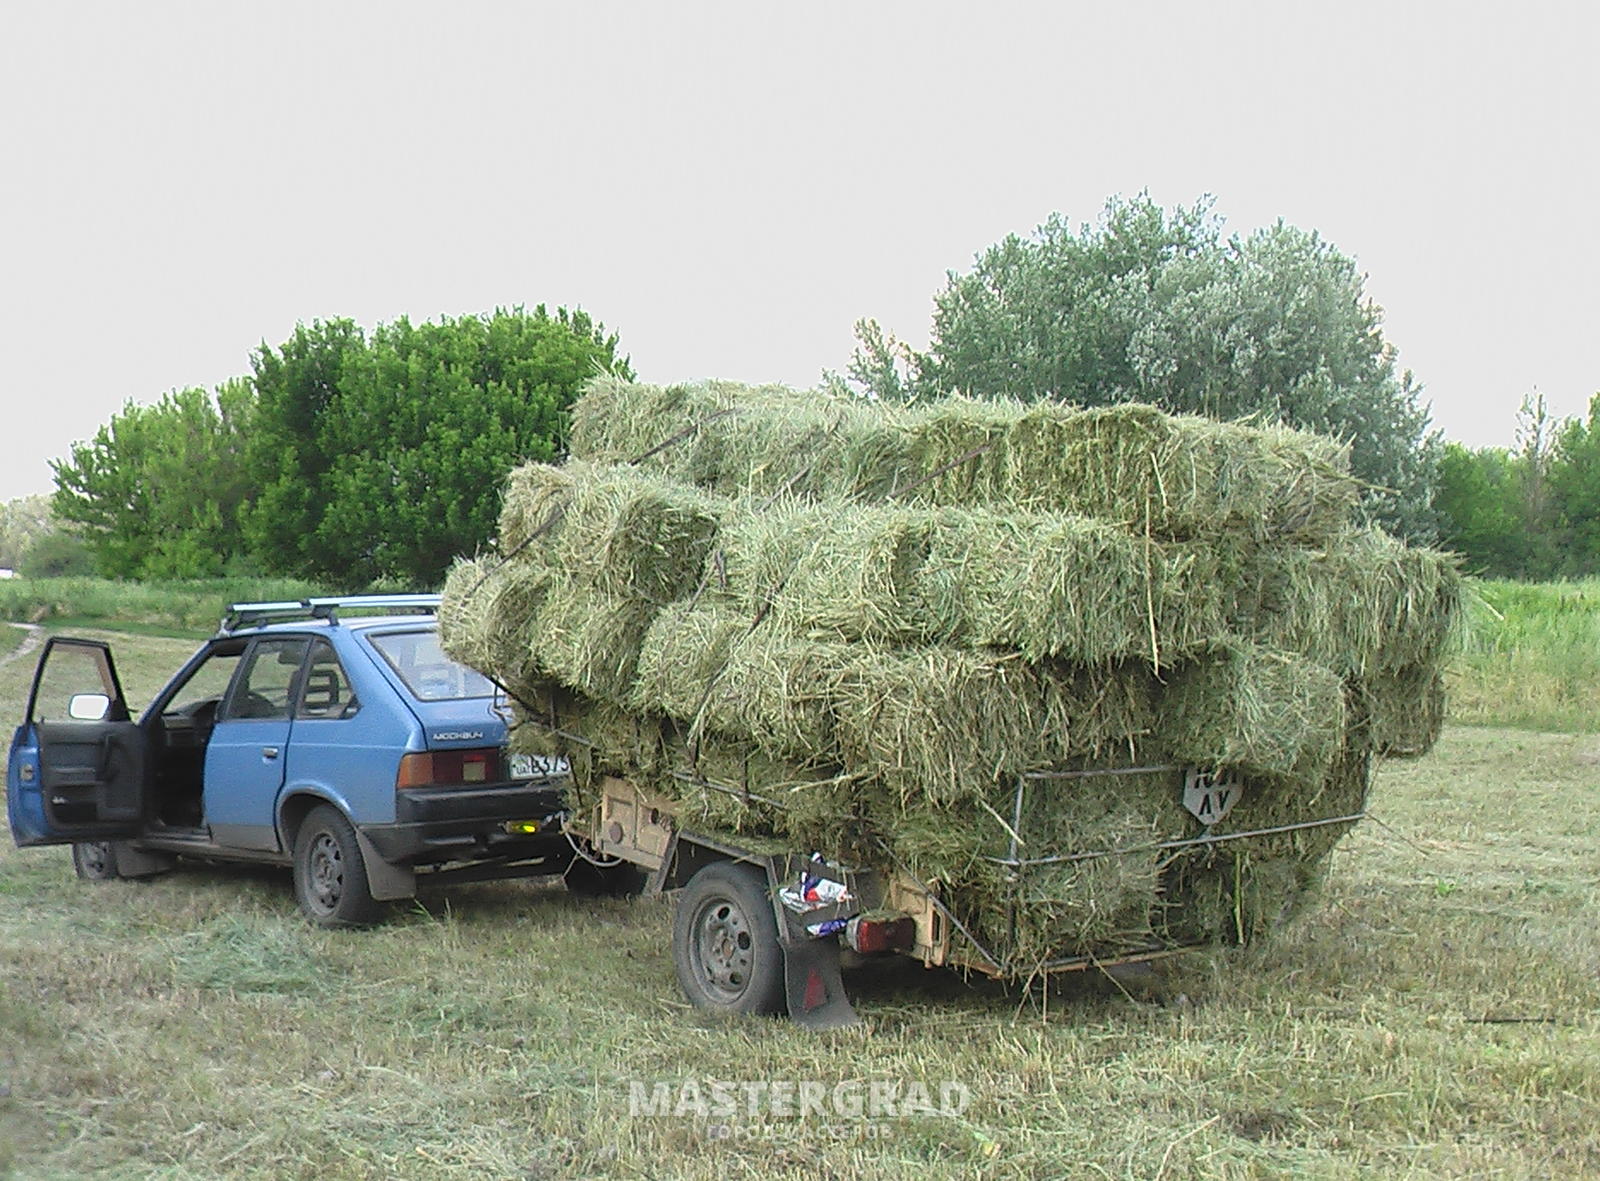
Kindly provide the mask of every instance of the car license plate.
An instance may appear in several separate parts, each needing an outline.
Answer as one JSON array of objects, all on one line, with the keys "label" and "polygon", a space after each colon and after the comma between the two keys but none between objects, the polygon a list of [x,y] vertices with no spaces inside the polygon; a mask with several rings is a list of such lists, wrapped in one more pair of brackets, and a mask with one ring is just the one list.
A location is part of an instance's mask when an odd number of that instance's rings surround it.
[{"label": "car license plate", "polygon": [[569,774],[570,769],[567,757],[556,755],[535,755],[512,753],[509,759],[510,777],[514,779],[528,779]]}]

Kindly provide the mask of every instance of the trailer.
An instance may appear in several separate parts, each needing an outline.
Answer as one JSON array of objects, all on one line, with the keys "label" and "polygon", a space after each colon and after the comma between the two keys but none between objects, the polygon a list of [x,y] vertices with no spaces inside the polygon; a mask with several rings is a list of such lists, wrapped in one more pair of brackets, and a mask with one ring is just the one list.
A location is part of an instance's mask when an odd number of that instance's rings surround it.
[{"label": "trailer", "polygon": [[[645,894],[680,891],[671,937],[675,972],[687,999],[698,1008],[718,1013],[786,1014],[803,1026],[822,1030],[857,1022],[841,974],[841,955],[910,957],[928,967],[947,967],[1004,980],[1036,981],[1059,974],[1160,960],[1191,949],[1197,944],[1160,940],[1098,952],[1068,951],[1052,959],[1018,961],[984,939],[959,917],[958,899],[940,882],[922,880],[886,848],[869,864],[850,865],[771,842],[697,831],[681,823],[673,802],[614,775],[599,778],[596,804],[568,819],[568,832],[597,875],[638,875]],[[1332,826],[1349,827],[1365,817],[1365,812],[1324,816],[1248,831],[1218,830],[1245,786],[1235,778],[1192,768],[1162,765],[1031,771],[1016,775],[1013,815],[974,818],[998,828],[1006,854],[990,857],[1013,883],[1011,923],[1026,903],[1029,874],[1043,866],[1159,850],[1168,869],[1186,858],[1205,857],[1224,846]],[[1201,826],[1198,833],[1129,848],[1064,853],[1032,852],[1021,829],[1028,794],[1076,779],[1131,775],[1171,775],[1174,801]],[[696,786],[744,794],[742,790],[692,779]]]}]

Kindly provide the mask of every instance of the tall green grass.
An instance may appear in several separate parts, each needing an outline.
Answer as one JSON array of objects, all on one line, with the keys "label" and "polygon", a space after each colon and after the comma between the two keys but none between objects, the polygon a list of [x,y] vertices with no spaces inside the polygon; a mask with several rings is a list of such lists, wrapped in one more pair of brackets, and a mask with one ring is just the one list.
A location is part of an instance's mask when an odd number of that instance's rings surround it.
[{"label": "tall green grass", "polygon": [[0,658],[4,658],[19,648],[25,639],[27,633],[22,629],[8,624],[0,623]]},{"label": "tall green grass", "polygon": [[114,627],[119,629],[198,634],[214,630],[228,605],[233,602],[291,600],[328,593],[325,589],[299,580],[258,578],[233,578],[152,582],[128,582],[89,577],[0,580],[0,620],[66,625]]},{"label": "tall green grass", "polygon": [[1496,580],[1474,583],[1461,650],[1451,670],[1448,687],[1450,718],[1459,722],[1565,732],[1591,731],[1600,723],[1600,580],[1556,583],[1522,583]]}]

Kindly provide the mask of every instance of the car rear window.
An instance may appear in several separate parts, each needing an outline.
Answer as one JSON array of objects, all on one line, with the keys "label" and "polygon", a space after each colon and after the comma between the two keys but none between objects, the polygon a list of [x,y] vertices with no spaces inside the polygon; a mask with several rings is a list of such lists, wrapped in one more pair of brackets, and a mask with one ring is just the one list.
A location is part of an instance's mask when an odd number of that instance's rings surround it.
[{"label": "car rear window", "polygon": [[436,701],[488,697],[495,693],[494,685],[481,674],[454,661],[444,654],[435,631],[419,630],[368,635],[370,642],[406,685],[416,698],[422,701]]}]

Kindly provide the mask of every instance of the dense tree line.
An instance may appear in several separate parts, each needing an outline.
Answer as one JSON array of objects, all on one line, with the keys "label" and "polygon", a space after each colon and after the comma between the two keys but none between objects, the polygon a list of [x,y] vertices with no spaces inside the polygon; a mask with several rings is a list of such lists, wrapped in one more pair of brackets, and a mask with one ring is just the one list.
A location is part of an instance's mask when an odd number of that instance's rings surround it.
[{"label": "dense tree line", "polygon": [[95,437],[56,462],[55,515],[77,526],[102,574],[127,578],[196,577],[243,569],[301,576],[354,587],[380,580],[436,584],[453,556],[482,546],[494,533],[501,482],[514,463],[555,458],[563,447],[568,408],[586,379],[602,370],[631,374],[613,336],[583,313],[541,307],[413,325],[405,319],[366,332],[346,319],[302,325],[281,347],[262,345],[251,358],[253,376],[227,382],[213,392],[191,389],[171,393],[152,405],[127,404]]},{"label": "dense tree line", "polygon": [[1600,575],[1600,394],[1596,394],[1586,416],[1557,421],[1550,416],[1541,397],[1531,397],[1522,403],[1515,447],[1471,450],[1457,443],[1446,444],[1440,460],[1435,505],[1440,522],[1440,544],[1461,554],[1469,572],[1524,580]]},{"label": "dense tree line", "polygon": [[[1029,237],[1012,236],[989,248],[935,296],[931,347],[914,352],[873,321],[862,320],[846,377],[826,376],[867,396],[908,401],[947,395],[1055,399],[1090,405],[1140,399],[1174,411],[1287,422],[1347,439],[1373,517],[1409,539],[1434,540],[1461,553],[1473,572],[1531,578],[1600,573],[1600,394],[1585,420],[1553,421],[1537,399],[1525,405],[1515,447],[1470,450],[1437,438],[1410,373],[1400,372],[1355,264],[1316,234],[1283,224],[1228,237],[1207,203],[1166,211],[1143,197],[1109,202],[1098,224],[1074,227],[1055,215]],[[261,345],[250,358],[251,373],[210,390],[175,390],[151,406],[129,403],[90,439],[54,463],[57,488],[46,524],[36,504],[0,523],[0,559],[41,574],[82,564],[85,547],[101,574],[129,578],[198,577],[230,572],[283,574],[347,586],[438,583],[452,556],[479,548],[494,534],[502,478],[518,461],[558,459],[564,448],[568,409],[586,379],[601,370],[633,376],[615,337],[583,313],[539,308],[415,324],[404,319],[366,331],[347,319],[302,325],[280,346]]]},{"label": "dense tree line", "polygon": [[50,577],[93,574],[93,560],[82,538],[75,531],[63,527],[54,515],[50,495],[35,494],[0,503],[0,569],[31,577]]},{"label": "dense tree line", "polygon": [[1381,334],[1381,313],[1364,294],[1364,278],[1351,260],[1317,235],[1280,222],[1242,237],[1225,235],[1207,203],[1167,212],[1144,196],[1109,202],[1098,225],[1076,227],[1054,215],[1029,237],[1011,236],[978,255],[971,272],[952,275],[935,300],[931,346],[925,354],[911,351],[870,320],[857,325],[858,346],[848,374],[860,391],[886,398],[929,397],[956,391],[979,397],[1053,398],[1086,406],[1138,400],[1174,411],[1233,418],[1255,415],[1349,439],[1353,471],[1369,485],[1371,514],[1398,533],[1425,540],[1433,535],[1432,489],[1439,448],[1412,376],[1396,369],[1394,350]]}]

